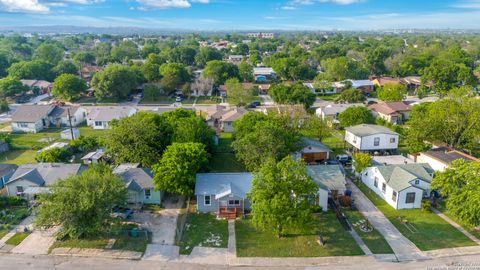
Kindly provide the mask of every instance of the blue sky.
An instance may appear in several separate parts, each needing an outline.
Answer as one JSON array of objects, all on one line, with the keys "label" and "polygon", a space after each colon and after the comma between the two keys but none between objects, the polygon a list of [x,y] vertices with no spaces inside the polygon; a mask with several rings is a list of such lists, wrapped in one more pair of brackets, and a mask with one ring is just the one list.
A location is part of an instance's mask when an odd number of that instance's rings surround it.
[{"label": "blue sky", "polygon": [[0,0],[0,25],[7,26],[51,25],[65,25],[107,27],[125,26],[164,29],[221,30],[268,30],[272,29],[285,30],[369,30],[401,28],[457,28],[480,29],[480,0],[79,0]]}]

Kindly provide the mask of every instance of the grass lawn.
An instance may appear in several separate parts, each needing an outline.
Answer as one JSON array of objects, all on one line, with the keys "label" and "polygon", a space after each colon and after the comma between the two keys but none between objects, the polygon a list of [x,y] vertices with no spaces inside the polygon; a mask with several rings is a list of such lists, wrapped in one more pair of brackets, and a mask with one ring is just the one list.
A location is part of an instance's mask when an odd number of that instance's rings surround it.
[{"label": "grass lawn", "polygon": [[141,104],[147,104],[145,105],[152,104],[171,104],[175,102],[175,98],[168,96],[159,96],[158,98],[152,99],[144,98],[138,103]]},{"label": "grass lawn", "polygon": [[[345,231],[333,212],[333,210],[320,215],[315,222],[316,226],[310,233],[297,234],[292,233],[282,238],[278,238],[274,233],[266,231],[266,232],[258,230],[253,226],[251,220],[245,219],[236,221],[236,234],[237,256],[242,257],[313,257],[336,256],[345,256],[362,255],[364,254],[351,236],[349,232]],[[325,245],[321,246],[316,242],[317,238],[317,232],[320,232],[324,240]]]},{"label": "grass lawn", "polygon": [[344,136],[338,131],[334,130],[332,130],[332,134],[328,137],[323,139],[322,143],[329,147],[333,151],[335,155],[344,154],[345,154],[345,145],[344,140],[340,138]]},{"label": "grass lawn", "polygon": [[180,254],[190,254],[193,248],[197,246],[208,247],[226,248],[228,244],[228,224],[226,220],[217,220],[215,216],[210,214],[203,214],[189,213],[186,220],[185,229],[180,242],[178,243],[180,247]]},{"label": "grass lawn", "polygon": [[60,140],[60,133],[62,129],[51,128],[41,132],[35,133],[15,133],[11,134],[12,144],[13,148],[22,149],[40,149],[47,146],[51,143],[55,141]]},{"label": "grass lawn", "polygon": [[470,226],[467,225],[463,222],[462,222],[452,215],[446,208],[446,201],[442,201],[438,207],[436,208],[448,217],[455,222],[460,225],[470,233],[477,238],[480,239],[480,231],[476,230]]},{"label": "grass lawn", "polygon": [[340,95],[338,94],[331,94],[327,95],[317,95],[317,98],[320,99],[327,101],[333,101]]},{"label": "grass lawn", "polygon": [[214,152],[210,160],[210,168],[211,172],[244,172],[246,171],[242,163],[236,159],[235,155],[232,148],[231,149],[231,144],[233,140],[232,133],[221,133],[219,140],[219,144],[215,147]]},{"label": "grass lawn", "polygon": [[187,105],[192,104],[196,101],[196,104],[216,104],[220,103],[220,98],[216,96],[208,97],[210,96],[200,96],[198,97],[193,97],[187,98],[182,101],[182,103]]},{"label": "grass lawn", "polygon": [[[357,185],[362,191],[392,223],[401,233],[415,244],[419,249],[425,251],[430,250],[477,245],[471,240],[455,228],[435,214],[435,213],[418,209],[410,209],[396,210],[389,205],[365,185],[361,183]],[[407,226],[398,219],[408,220],[411,226]]]},{"label": "grass lawn", "polygon": [[8,230],[4,228],[0,228],[0,239],[4,237],[9,231]]},{"label": "grass lawn", "polygon": [[35,156],[36,158],[37,151],[35,150],[10,150],[10,151],[0,154],[0,163],[4,163],[20,165],[23,164],[32,163],[36,163]]},{"label": "grass lawn", "polygon": [[17,246],[18,245],[29,235],[30,235],[30,232],[20,232],[22,233],[17,233],[15,234],[10,238],[6,241],[6,244]]},{"label": "grass lawn", "polygon": [[84,125],[76,127],[79,131],[81,136],[87,137],[88,136],[93,136],[100,137],[104,135],[107,131],[108,130],[103,130],[93,129],[92,127]]},{"label": "grass lawn", "polygon": [[361,220],[365,220],[365,217],[357,210],[353,210],[346,208],[341,210],[345,214],[355,230],[359,235],[371,251],[375,254],[393,254],[393,251],[387,242],[381,234],[375,229],[371,232],[365,232],[360,229],[359,226],[355,226],[355,224],[358,224]]}]

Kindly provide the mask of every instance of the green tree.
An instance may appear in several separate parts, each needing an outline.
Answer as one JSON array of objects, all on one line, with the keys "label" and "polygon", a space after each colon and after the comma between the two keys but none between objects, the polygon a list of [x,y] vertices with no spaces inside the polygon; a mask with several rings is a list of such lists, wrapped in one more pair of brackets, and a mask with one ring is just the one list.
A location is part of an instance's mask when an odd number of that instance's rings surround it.
[{"label": "green tree", "polygon": [[5,77],[8,73],[7,74],[7,69],[11,64],[11,60],[7,53],[1,52],[0,53],[0,78],[3,77]]},{"label": "green tree", "polygon": [[41,44],[35,51],[33,57],[34,60],[43,61],[48,63],[54,66],[56,65],[63,59],[64,55],[64,50],[61,48],[55,45],[51,44]]},{"label": "green tree", "polygon": [[4,98],[8,97],[12,97],[19,94],[26,92],[29,90],[28,86],[23,85],[23,83],[17,79],[15,78],[9,77],[5,77],[7,78],[0,79],[0,97]]},{"label": "green tree", "polygon": [[210,47],[201,47],[195,57],[195,61],[197,66],[201,67],[205,66],[207,62],[215,60],[222,60],[223,56],[221,52],[214,48]]},{"label": "green tree", "polygon": [[355,168],[355,172],[360,173],[366,168],[370,166],[371,166],[372,157],[368,154],[359,152],[360,153],[354,153],[353,156],[354,164]]},{"label": "green tree", "polygon": [[314,93],[307,87],[302,84],[303,83],[298,82],[291,85],[285,84],[278,84],[274,85],[269,89],[269,93],[272,98],[276,103],[281,104],[303,104],[307,108],[311,107],[315,101],[316,97]]},{"label": "green tree", "polygon": [[140,55],[141,53],[142,58],[146,58],[151,54],[156,54],[160,53],[160,49],[156,44],[148,43],[141,49]]},{"label": "green tree", "polygon": [[79,97],[84,94],[88,87],[87,86],[84,80],[80,78],[75,75],[69,74],[63,74],[55,79],[54,84],[52,91],[52,95],[58,99],[67,101],[71,101]]},{"label": "green tree", "polygon": [[58,238],[68,237],[74,239],[95,236],[105,231],[112,226],[110,214],[112,205],[126,203],[127,191],[125,187],[125,183],[112,173],[111,169],[108,165],[98,164],[92,166],[81,174],[68,177],[53,184],[50,188],[50,193],[40,196],[41,207],[39,207],[35,223],[36,226],[42,226],[61,225],[62,229],[58,233]]},{"label": "green tree", "polygon": [[67,60],[63,61],[61,61],[54,67],[52,71],[57,75],[55,76],[59,76],[63,74],[72,74],[77,75],[78,73],[78,69],[75,64],[71,61]]},{"label": "green tree", "polygon": [[326,59],[321,62],[321,67],[323,68],[325,75],[325,79],[332,81],[342,81],[348,79],[365,79],[368,75],[368,71],[358,62],[353,60],[346,57],[340,57],[336,58]]},{"label": "green tree", "polygon": [[100,99],[104,99],[111,98],[109,99],[119,100],[127,97],[131,92],[137,85],[137,78],[135,73],[128,67],[120,65],[114,64],[108,66],[103,70],[94,74],[91,84],[95,89],[95,97]]},{"label": "green tree", "polygon": [[47,162],[51,163],[60,162],[68,162],[73,154],[67,149],[63,148],[53,148],[51,149],[42,151],[42,152],[38,154],[35,158],[38,162]]},{"label": "green tree", "polygon": [[306,122],[303,129],[303,132],[306,136],[314,138],[320,141],[321,142],[326,138],[330,136],[332,132],[331,128],[328,125],[327,121],[319,117],[315,116],[310,116]]},{"label": "green tree", "polygon": [[13,64],[7,69],[9,76],[19,79],[32,79],[52,81],[54,77],[54,73],[52,71],[53,66],[47,62],[37,61],[22,61]]},{"label": "green tree", "polygon": [[386,102],[390,102],[401,101],[405,99],[407,94],[407,90],[405,85],[399,84],[385,84],[385,85],[378,89],[377,91],[377,95],[379,99]]},{"label": "green tree", "polygon": [[422,80],[425,84],[429,82],[433,82],[433,89],[444,95],[451,89],[455,88],[462,85],[476,86],[477,80],[473,73],[472,69],[463,63],[454,63],[451,59],[435,58],[432,62],[424,71],[422,76]]},{"label": "green tree", "polygon": [[253,66],[247,62],[246,61],[242,61],[238,66],[239,74],[241,81],[246,82],[253,82]]},{"label": "green tree", "polygon": [[160,74],[162,78],[160,82],[163,90],[167,93],[173,93],[176,89],[176,87],[190,81],[191,77],[186,68],[185,65],[178,63],[167,63],[160,66]]},{"label": "green tree", "polygon": [[119,63],[126,62],[129,60],[138,58],[139,56],[137,45],[131,41],[124,41],[119,44],[112,47],[111,52],[111,57],[114,61]]},{"label": "green tree", "polygon": [[144,95],[143,100],[148,101],[154,101],[158,100],[163,93],[163,91],[157,86],[153,84],[146,84],[143,91]]},{"label": "green tree", "polygon": [[313,220],[311,208],[308,198],[314,197],[318,189],[317,185],[307,174],[306,167],[303,163],[293,160],[291,156],[287,156],[278,163],[271,159],[265,162],[261,167],[259,172],[254,175],[251,193],[248,195],[252,203],[252,219],[254,226],[263,230],[274,232],[278,237],[282,237],[288,230],[292,230],[296,231],[305,229]]},{"label": "green tree", "polygon": [[231,78],[226,81],[225,84],[227,92],[228,98],[229,103],[236,106],[243,106],[247,104],[253,97],[253,90],[251,89],[244,89],[243,85],[239,81],[237,78]]},{"label": "green tree", "polygon": [[357,89],[350,88],[350,89],[343,90],[340,94],[335,100],[336,103],[352,103],[361,102],[365,100],[366,99],[365,96],[361,90]]},{"label": "green tree", "polygon": [[219,60],[208,61],[203,73],[205,77],[213,79],[216,85],[220,85],[224,84],[227,79],[234,78],[239,78],[239,71],[237,66],[231,63],[229,63]]},{"label": "green tree", "polygon": [[156,190],[161,190],[167,192],[180,194],[188,196],[192,195],[195,183],[195,177],[197,172],[207,165],[209,156],[203,144],[190,142],[188,143],[174,143],[167,147],[159,163],[153,166],[154,180],[154,186]]},{"label": "green tree", "polygon": [[93,52],[81,51],[77,53],[76,53],[73,58],[74,63],[79,66],[92,65],[96,63],[96,58]]},{"label": "green tree", "polygon": [[139,163],[143,166],[151,166],[159,161],[165,148],[171,143],[172,132],[169,124],[163,121],[160,115],[155,113],[143,112],[139,112],[131,116],[113,122],[107,136],[104,137],[103,143],[106,147],[108,152],[112,157],[116,163]]},{"label": "green tree", "polygon": [[446,202],[446,208],[455,218],[472,227],[480,226],[480,163],[476,162],[468,162],[462,159],[460,159],[455,161],[443,172],[436,173],[431,184],[431,189],[439,189],[442,196],[447,197]]},{"label": "green tree", "polygon": [[340,124],[343,127],[347,127],[362,124],[372,124],[376,121],[375,120],[370,110],[363,106],[353,106],[346,109],[346,110],[339,114],[339,118]]}]

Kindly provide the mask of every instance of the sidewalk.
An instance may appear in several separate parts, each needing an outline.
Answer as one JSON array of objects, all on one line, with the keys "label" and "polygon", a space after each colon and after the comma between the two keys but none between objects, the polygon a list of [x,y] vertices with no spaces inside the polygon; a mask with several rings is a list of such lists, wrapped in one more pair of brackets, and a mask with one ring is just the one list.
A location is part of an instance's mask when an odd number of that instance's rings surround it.
[{"label": "sidewalk", "polygon": [[355,199],[356,205],[359,210],[379,232],[383,235],[385,239],[391,247],[399,261],[408,261],[420,259],[426,259],[425,255],[409,240],[399,232],[396,228],[375,206],[358,188],[350,179],[347,179],[351,190]]},{"label": "sidewalk", "polygon": [[141,252],[128,251],[118,250],[113,250],[91,249],[67,248],[54,248],[51,253],[52,255],[61,256],[84,257],[95,257],[115,259],[123,259],[136,260],[140,260],[142,256]]}]

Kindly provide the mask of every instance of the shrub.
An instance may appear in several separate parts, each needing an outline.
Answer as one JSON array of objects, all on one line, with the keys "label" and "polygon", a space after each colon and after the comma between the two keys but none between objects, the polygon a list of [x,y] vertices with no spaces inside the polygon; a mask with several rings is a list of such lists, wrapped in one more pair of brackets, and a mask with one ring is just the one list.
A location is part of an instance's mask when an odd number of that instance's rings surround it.
[{"label": "shrub", "polygon": [[339,202],[342,207],[349,207],[352,203],[352,198],[349,196],[339,196],[338,198]]},{"label": "shrub", "polygon": [[311,208],[312,213],[321,213],[322,211],[322,207],[319,205],[312,205]]},{"label": "shrub", "polygon": [[429,200],[422,200],[421,205],[422,212],[423,211],[431,211],[431,201]]},{"label": "shrub", "polygon": [[47,150],[43,151],[34,158],[39,162],[66,162],[70,159],[71,155],[71,151],[63,148],[54,148]]}]

